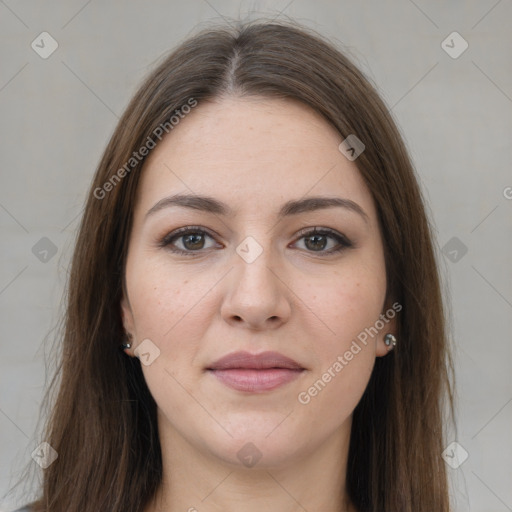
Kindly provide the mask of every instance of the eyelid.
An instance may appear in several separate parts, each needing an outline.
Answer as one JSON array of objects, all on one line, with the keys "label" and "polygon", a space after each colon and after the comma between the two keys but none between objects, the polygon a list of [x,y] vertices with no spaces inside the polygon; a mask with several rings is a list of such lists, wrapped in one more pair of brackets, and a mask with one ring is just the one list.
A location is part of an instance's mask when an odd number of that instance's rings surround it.
[{"label": "eyelid", "polygon": [[314,226],[315,227],[307,227],[300,230],[299,231],[296,236],[296,240],[297,240],[307,235],[311,236],[315,234],[328,235],[336,239],[348,247],[354,246],[354,243],[347,237],[343,234],[331,228]]}]

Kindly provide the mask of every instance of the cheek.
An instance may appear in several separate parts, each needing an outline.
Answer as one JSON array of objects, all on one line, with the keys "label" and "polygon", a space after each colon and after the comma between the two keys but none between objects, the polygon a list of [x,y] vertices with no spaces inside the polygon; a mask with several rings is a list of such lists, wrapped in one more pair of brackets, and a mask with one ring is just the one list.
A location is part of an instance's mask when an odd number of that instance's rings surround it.
[{"label": "cheek", "polygon": [[372,326],[378,318],[381,311],[384,295],[384,291],[368,282],[355,281],[351,287],[351,283],[347,283],[333,294],[329,303],[329,309],[331,316],[333,325],[333,329],[339,339],[347,341],[355,337],[366,328]]},{"label": "cheek", "polygon": [[[323,417],[327,428],[338,423],[351,414],[359,401],[368,383],[375,363],[376,337],[368,334],[379,318],[384,301],[386,288],[385,268],[382,259],[374,255],[367,260],[362,259],[335,271],[331,280],[323,286],[321,293],[315,293],[315,309],[322,312],[324,322],[329,328],[324,336],[318,337],[314,346],[320,365],[307,382],[298,401],[308,410],[312,417]],[[330,411],[328,418],[325,411]]]},{"label": "cheek", "polygon": [[168,264],[155,258],[146,257],[142,254],[134,258],[127,270],[128,291],[135,322],[137,341],[149,339],[160,351],[158,356],[148,365],[141,364],[141,368],[148,387],[159,408],[172,423],[179,423],[180,418],[190,415],[191,398],[187,390],[192,387],[191,368],[196,354],[204,337],[205,321],[204,312],[201,308],[201,299],[205,294],[204,287],[200,286],[197,280],[184,275]]},{"label": "cheek", "polygon": [[344,276],[341,272],[336,272],[336,278],[323,288],[323,300],[319,291],[317,295],[315,308],[323,314],[322,319],[328,327],[322,336],[315,336],[315,343],[311,347],[319,363],[305,383],[297,400],[311,417],[323,417],[324,429],[333,428],[351,414],[359,401],[369,381],[375,362],[376,338],[368,335],[368,330],[379,318],[385,294],[385,282],[378,274],[362,268],[357,272],[353,266],[352,271]]},{"label": "cheek", "polygon": [[141,339],[146,337],[154,340],[156,344],[169,343],[175,339],[183,339],[187,329],[193,329],[202,324],[198,320],[198,314],[199,308],[193,307],[201,302],[205,294],[205,287],[193,277],[193,283],[175,268],[158,258],[144,257],[144,253],[135,256],[131,265],[127,267],[128,292],[136,324],[137,335]]},{"label": "cheek", "polygon": [[361,264],[348,266],[343,269],[334,271],[332,276],[321,287],[316,289],[311,309],[317,313],[327,328],[325,332],[331,336],[324,336],[324,340],[330,340],[326,347],[331,354],[342,349],[367,328],[373,326],[378,319],[384,302],[386,287],[385,270],[383,266],[373,264],[372,268],[368,266]]}]

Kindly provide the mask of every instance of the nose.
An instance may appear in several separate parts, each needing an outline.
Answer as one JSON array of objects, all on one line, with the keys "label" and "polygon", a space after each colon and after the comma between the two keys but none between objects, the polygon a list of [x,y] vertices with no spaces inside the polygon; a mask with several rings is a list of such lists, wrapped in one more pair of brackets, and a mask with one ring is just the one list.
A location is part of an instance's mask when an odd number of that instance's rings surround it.
[{"label": "nose", "polygon": [[247,261],[236,252],[233,256],[233,267],[224,283],[225,289],[224,298],[221,308],[221,314],[224,320],[234,326],[243,327],[254,330],[274,329],[287,322],[291,313],[290,298],[293,294],[287,285],[284,273],[272,258],[270,249],[266,249],[252,262]]}]

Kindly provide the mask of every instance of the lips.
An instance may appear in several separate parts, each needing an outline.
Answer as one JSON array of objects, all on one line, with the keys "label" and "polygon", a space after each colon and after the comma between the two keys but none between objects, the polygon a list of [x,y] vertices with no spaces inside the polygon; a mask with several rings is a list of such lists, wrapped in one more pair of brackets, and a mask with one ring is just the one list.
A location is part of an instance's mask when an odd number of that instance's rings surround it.
[{"label": "lips", "polygon": [[213,370],[244,369],[263,369],[280,368],[292,370],[300,370],[305,369],[295,361],[277,352],[269,351],[254,355],[247,352],[236,352],[228,355],[216,361],[206,369]]},{"label": "lips", "polygon": [[232,389],[249,392],[260,392],[273,390],[297,378],[305,369],[297,362],[277,352],[268,351],[258,354],[251,354],[247,352],[236,352],[228,355],[212,363],[206,370],[212,374],[224,384]]}]

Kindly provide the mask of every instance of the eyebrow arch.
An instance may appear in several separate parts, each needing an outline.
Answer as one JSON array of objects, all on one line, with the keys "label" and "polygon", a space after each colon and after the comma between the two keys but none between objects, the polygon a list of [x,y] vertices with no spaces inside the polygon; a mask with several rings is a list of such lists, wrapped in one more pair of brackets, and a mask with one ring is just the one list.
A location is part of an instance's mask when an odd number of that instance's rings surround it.
[{"label": "eyebrow arch", "polygon": [[[278,212],[278,219],[285,217],[327,208],[340,207],[350,210],[360,215],[367,224],[370,219],[360,205],[349,199],[344,198],[315,196],[297,200],[291,200],[285,203]],[[165,208],[175,206],[199,210],[223,216],[233,216],[233,210],[227,205],[210,196],[181,194],[166,197],[157,202],[146,214],[145,218]]]}]

